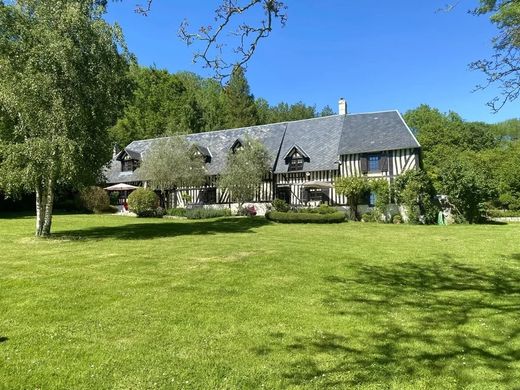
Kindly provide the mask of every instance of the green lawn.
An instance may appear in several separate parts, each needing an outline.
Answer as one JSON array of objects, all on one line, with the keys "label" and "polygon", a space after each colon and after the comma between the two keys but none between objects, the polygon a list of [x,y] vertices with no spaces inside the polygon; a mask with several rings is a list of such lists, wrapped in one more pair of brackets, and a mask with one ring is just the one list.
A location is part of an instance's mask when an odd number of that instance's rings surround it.
[{"label": "green lawn", "polygon": [[227,219],[202,221],[142,220],[120,216],[55,216],[53,240],[38,240],[32,237],[33,218],[0,218],[0,389],[148,389],[159,388],[214,389],[283,388],[444,389],[520,389],[520,224],[497,226],[418,226],[347,223],[339,225],[271,225],[263,219]]}]

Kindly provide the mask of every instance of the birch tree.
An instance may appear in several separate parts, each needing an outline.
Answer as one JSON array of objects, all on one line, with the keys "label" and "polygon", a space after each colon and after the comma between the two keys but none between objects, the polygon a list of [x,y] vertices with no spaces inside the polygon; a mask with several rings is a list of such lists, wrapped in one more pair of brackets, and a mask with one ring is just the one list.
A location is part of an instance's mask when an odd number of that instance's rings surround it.
[{"label": "birch tree", "polygon": [[115,123],[128,89],[127,72],[129,60],[119,28],[108,24],[101,18],[104,11],[103,1],[69,0],[39,1],[35,0],[17,0],[6,2],[0,0],[0,110],[7,118],[7,125],[0,134],[0,189],[11,195],[33,191],[36,195],[36,236],[50,236],[55,188],[60,183],[79,186],[92,183],[99,177],[102,167],[111,158],[111,149],[107,128]]}]

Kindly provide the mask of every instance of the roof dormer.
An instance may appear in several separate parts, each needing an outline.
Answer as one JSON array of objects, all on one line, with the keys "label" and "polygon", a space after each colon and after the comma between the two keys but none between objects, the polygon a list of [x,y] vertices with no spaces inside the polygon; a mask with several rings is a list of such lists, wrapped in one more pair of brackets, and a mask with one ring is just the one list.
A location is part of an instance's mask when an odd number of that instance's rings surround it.
[{"label": "roof dormer", "polygon": [[195,154],[200,156],[204,159],[204,163],[211,163],[212,155],[210,151],[207,147],[202,146],[198,144],[194,144],[193,147]]},{"label": "roof dormer", "polygon": [[242,150],[244,147],[245,143],[241,138],[237,138],[232,145],[230,149],[233,154],[240,150]]},{"label": "roof dormer", "polygon": [[292,172],[293,171],[302,171],[305,162],[310,162],[310,158],[304,150],[295,144],[289,150],[284,157],[285,162],[288,166],[288,171]]}]

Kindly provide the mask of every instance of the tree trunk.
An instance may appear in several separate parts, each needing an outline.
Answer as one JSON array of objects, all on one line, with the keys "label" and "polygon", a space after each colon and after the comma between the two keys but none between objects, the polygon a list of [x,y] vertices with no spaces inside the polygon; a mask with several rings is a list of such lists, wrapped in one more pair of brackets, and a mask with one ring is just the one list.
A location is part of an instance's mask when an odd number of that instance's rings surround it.
[{"label": "tree trunk", "polygon": [[54,182],[50,178],[44,186],[39,186],[36,190],[36,230],[35,235],[38,237],[48,237],[51,231],[54,194]]},{"label": "tree trunk", "polygon": [[43,201],[44,195],[41,186],[37,186],[36,191],[36,219],[35,234],[37,237],[42,236],[43,226],[43,220],[44,209],[42,201]]}]

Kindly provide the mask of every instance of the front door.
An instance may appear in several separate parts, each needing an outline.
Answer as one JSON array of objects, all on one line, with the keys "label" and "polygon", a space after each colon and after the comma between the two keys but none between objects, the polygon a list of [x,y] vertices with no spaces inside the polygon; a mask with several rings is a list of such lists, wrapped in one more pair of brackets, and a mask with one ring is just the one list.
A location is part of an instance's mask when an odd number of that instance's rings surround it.
[{"label": "front door", "polygon": [[276,198],[279,199],[284,200],[287,204],[291,204],[291,192],[290,187],[278,187],[276,193]]}]

